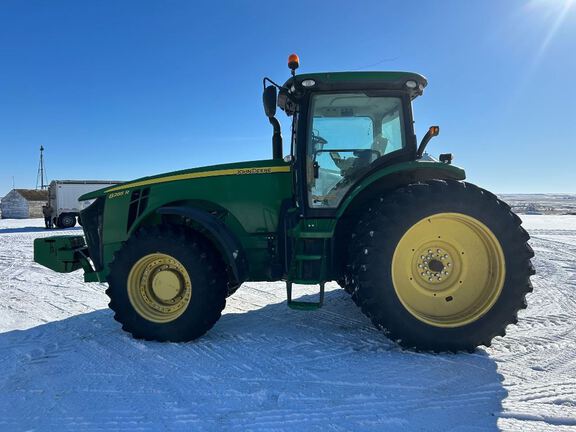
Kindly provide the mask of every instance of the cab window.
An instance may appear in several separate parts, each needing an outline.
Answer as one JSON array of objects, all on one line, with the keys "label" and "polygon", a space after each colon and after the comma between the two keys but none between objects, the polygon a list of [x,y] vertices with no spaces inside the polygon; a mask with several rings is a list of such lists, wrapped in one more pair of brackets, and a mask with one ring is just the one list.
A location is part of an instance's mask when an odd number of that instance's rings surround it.
[{"label": "cab window", "polygon": [[362,93],[317,94],[312,97],[311,106],[311,121],[309,129],[307,147],[306,173],[309,205],[315,208],[336,208],[345,194],[356,181],[371,168],[372,164],[384,156],[405,149],[404,125],[402,115],[402,100],[396,97],[368,96]]}]

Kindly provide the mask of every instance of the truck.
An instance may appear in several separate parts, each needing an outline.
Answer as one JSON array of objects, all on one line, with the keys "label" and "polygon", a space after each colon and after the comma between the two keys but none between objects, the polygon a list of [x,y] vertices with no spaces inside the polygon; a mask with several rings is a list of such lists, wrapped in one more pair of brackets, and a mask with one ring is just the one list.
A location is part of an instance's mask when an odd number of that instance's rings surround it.
[{"label": "truck", "polygon": [[53,210],[53,222],[56,227],[63,228],[69,228],[75,226],[77,221],[81,223],[80,216],[80,212],[85,208],[92,203],[93,200],[81,201],[78,200],[81,195],[112,185],[119,184],[119,181],[96,180],[53,180],[48,187],[48,202]]},{"label": "truck", "polygon": [[[34,260],[60,273],[83,269],[86,282],[105,282],[114,317],[132,336],[146,340],[184,342],[199,338],[217,323],[228,299],[245,281],[284,281],[288,307],[309,312],[324,306],[326,282],[336,281],[381,332],[404,348],[437,352],[471,351],[482,345],[489,346],[494,336],[504,336],[508,325],[516,323],[519,311],[526,307],[526,296],[532,289],[530,278],[535,272],[530,259],[534,256],[520,218],[494,194],[467,181],[464,169],[453,165],[451,153],[442,153],[438,158],[422,157],[431,139],[439,134],[439,126],[431,126],[418,143],[414,128],[413,103],[424,91],[428,80],[418,73],[397,71],[296,73],[300,59],[292,54],[287,62],[292,75],[282,84],[263,78],[263,109],[273,130],[271,159],[193,168],[141,178],[85,194],[79,199],[95,201],[81,212],[84,235],[46,237],[34,240]],[[288,155],[284,156],[281,126],[276,116],[277,107],[291,119]],[[294,287],[299,284],[317,286],[317,298],[298,298]]]}]

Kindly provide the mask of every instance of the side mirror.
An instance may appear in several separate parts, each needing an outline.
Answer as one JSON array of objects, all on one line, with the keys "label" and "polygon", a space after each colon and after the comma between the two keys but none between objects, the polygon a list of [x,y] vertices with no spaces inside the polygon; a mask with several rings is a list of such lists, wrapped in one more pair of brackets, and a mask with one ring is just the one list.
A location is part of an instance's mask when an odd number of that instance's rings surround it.
[{"label": "side mirror", "polygon": [[277,98],[277,90],[275,86],[270,85],[270,86],[265,87],[263,94],[263,101],[264,109],[266,116],[270,118],[274,117],[276,112]]}]

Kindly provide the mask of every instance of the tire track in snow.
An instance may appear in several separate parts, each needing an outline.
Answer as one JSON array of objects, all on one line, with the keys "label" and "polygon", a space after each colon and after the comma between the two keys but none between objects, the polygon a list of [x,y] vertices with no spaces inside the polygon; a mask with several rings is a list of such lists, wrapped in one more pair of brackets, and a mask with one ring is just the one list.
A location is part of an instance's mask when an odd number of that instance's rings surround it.
[{"label": "tire track in snow", "polygon": [[573,242],[575,231],[564,232],[560,230],[539,230],[531,233],[531,243],[535,251],[534,261],[537,273],[533,279],[534,291],[528,298],[528,309],[520,314],[518,326],[510,328],[506,337],[500,338],[489,350],[495,357],[506,380],[509,396],[504,402],[504,412],[500,414],[499,424],[507,429],[520,430],[562,430],[576,426],[576,382],[573,378],[576,367],[576,351],[573,346],[576,335],[576,249]]},{"label": "tire track in snow", "polygon": [[[377,431],[416,428],[427,430],[459,430],[463,425],[471,429],[561,430],[572,427],[575,403],[574,322],[576,311],[573,282],[576,250],[547,237],[552,234],[544,229],[532,238],[538,271],[527,311],[521,313],[519,325],[510,327],[507,338],[497,338],[491,348],[469,355],[430,355],[402,351],[371,326],[346,295],[333,284],[327,287],[326,307],[315,314],[286,309],[284,284],[246,283],[228,301],[228,305],[216,327],[199,341],[185,344],[161,344],[134,340],[123,333],[106,308],[105,286],[97,284],[83,284],[80,272],[60,276],[32,263],[31,242],[43,232],[0,235],[0,253],[7,261],[0,262],[0,280],[5,296],[16,298],[6,305],[19,308],[20,321],[5,321],[17,312],[2,308],[0,343],[0,394],[10,394],[10,402],[0,396],[0,429],[101,430],[294,430],[333,431],[356,430]],[[8,290],[3,273],[16,275]],[[303,296],[315,295],[315,288],[301,290]],[[23,415],[32,405],[35,409],[33,415]]]}]

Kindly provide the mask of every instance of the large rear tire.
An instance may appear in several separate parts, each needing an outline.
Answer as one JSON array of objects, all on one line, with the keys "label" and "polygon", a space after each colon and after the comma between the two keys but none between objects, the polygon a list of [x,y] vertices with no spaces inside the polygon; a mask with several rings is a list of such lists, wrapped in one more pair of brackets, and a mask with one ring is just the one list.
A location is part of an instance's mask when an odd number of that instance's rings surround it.
[{"label": "large rear tire", "polygon": [[522,221],[511,211],[509,206],[492,194],[469,183],[436,180],[402,187],[371,203],[367,214],[353,232],[349,254],[351,259],[346,277],[355,301],[376,326],[383,329],[390,337],[404,347],[430,351],[471,351],[480,345],[489,346],[495,336],[504,335],[507,325],[517,322],[517,311],[526,307],[525,295],[533,290],[529,277],[535,273],[531,263],[533,252],[527,241],[530,237],[520,225]]},{"label": "large rear tire", "polygon": [[116,254],[110,266],[109,287],[106,292],[110,298],[109,306],[115,313],[114,318],[121,323],[124,330],[131,333],[134,337],[148,340],[180,342],[193,340],[205,334],[219,319],[224,308],[227,291],[227,281],[225,269],[220,257],[208,242],[184,227],[166,226],[143,228],[132,236]]}]

